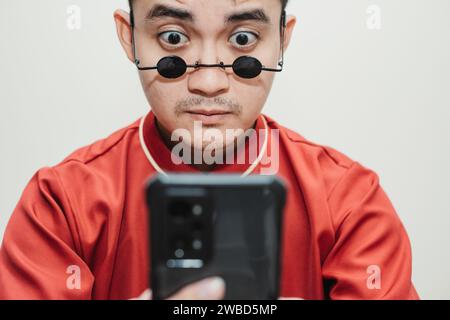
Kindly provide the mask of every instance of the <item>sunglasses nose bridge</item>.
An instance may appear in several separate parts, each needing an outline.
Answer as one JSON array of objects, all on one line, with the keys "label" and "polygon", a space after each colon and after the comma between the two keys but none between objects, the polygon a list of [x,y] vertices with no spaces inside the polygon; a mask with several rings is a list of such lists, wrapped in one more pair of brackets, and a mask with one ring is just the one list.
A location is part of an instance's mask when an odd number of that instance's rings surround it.
[{"label": "sunglasses nose bridge", "polygon": [[195,61],[194,66],[196,68],[201,68],[216,67],[220,67],[224,68],[225,64],[224,64],[223,60],[217,59],[216,63],[202,63],[201,60],[199,60]]},{"label": "sunglasses nose bridge", "polygon": [[226,66],[224,62],[222,61],[220,61],[214,64],[205,63],[201,63],[201,62],[202,61],[198,60],[192,65],[188,67],[193,68],[193,72],[197,72],[203,69],[217,69],[225,71],[226,70]]}]

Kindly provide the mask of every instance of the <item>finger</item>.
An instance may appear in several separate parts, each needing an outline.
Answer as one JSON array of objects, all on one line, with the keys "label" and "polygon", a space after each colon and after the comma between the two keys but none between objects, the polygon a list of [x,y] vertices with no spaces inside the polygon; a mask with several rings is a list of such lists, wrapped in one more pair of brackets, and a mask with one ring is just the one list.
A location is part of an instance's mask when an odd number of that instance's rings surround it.
[{"label": "finger", "polygon": [[297,297],[281,297],[277,300],[304,300],[303,298]]},{"label": "finger", "polygon": [[141,295],[135,298],[129,299],[132,300],[151,300],[152,298],[152,291],[150,289],[146,289]]},{"label": "finger", "polygon": [[189,285],[185,287],[178,292],[174,295],[167,300],[219,300],[224,298],[225,292],[225,283],[223,279],[219,277],[214,277],[212,278],[208,278],[195,283]]}]

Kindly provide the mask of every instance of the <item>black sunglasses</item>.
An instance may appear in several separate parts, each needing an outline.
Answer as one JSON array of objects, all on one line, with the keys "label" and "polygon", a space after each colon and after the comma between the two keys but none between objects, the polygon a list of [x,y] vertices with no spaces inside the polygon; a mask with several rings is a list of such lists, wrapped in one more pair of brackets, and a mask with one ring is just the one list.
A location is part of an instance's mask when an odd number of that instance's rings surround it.
[{"label": "black sunglasses", "polygon": [[240,77],[248,79],[257,77],[262,71],[281,72],[282,70],[282,62],[279,63],[280,69],[265,68],[258,59],[248,56],[242,56],[236,59],[232,65],[226,65],[222,62],[218,64],[201,64],[197,62],[193,65],[187,65],[185,61],[179,56],[169,56],[161,59],[157,64],[157,66],[151,67],[140,67],[140,63],[138,59],[135,60],[136,65],[139,70],[157,70],[162,77],[173,79],[180,77],[185,74],[188,68],[194,68],[194,69],[206,67],[232,68],[235,74]]},{"label": "black sunglasses", "polygon": [[225,65],[222,61],[218,64],[201,64],[197,61],[194,65],[188,65],[180,56],[167,56],[160,59],[156,66],[148,67],[144,67],[140,66],[140,60],[136,57],[136,53],[134,31],[134,21],[133,12],[131,9],[130,14],[131,18],[133,55],[134,55],[136,68],[141,71],[148,70],[157,70],[160,75],[166,78],[173,79],[183,76],[189,68],[219,67],[224,69],[231,68],[235,74],[242,78],[249,79],[254,78],[260,75],[262,71],[276,72],[280,72],[283,70],[284,58],[284,48],[283,43],[286,25],[286,11],[282,12],[280,24],[281,46],[282,56],[281,60],[278,64],[280,68],[277,69],[264,67],[261,62],[256,58],[249,56],[243,56],[239,57],[230,65]]}]

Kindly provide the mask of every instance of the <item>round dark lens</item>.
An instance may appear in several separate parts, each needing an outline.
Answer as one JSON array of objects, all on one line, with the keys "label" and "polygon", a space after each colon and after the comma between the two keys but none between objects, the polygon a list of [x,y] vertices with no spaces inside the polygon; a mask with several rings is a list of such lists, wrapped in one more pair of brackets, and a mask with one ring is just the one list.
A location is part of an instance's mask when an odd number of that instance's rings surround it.
[{"label": "round dark lens", "polygon": [[262,65],[260,61],[255,58],[246,56],[242,56],[235,60],[233,64],[233,71],[240,77],[248,79],[257,77],[261,72],[262,70]]},{"label": "round dark lens", "polygon": [[161,59],[158,63],[157,65],[157,69],[161,76],[173,79],[173,78],[177,78],[181,76],[186,72],[187,68],[185,61],[181,58],[177,56],[169,56],[171,57],[166,57]]}]

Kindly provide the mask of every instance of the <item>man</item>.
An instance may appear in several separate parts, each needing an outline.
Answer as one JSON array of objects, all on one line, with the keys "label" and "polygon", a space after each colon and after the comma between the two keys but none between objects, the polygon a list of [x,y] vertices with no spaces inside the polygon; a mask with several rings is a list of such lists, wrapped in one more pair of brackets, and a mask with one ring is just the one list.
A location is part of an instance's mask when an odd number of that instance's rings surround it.
[{"label": "man", "polygon": [[[283,15],[287,0],[133,0],[131,15],[119,9],[114,15],[119,39],[129,60],[139,68],[139,76],[152,111],[134,123],[91,145],[76,151],[55,167],[40,169],[26,187],[6,230],[0,254],[0,298],[125,299],[151,295],[149,280],[147,217],[143,187],[148,178],[158,172],[201,172],[252,174],[276,174],[286,182],[288,191],[283,230],[281,297],[312,299],[418,299],[411,279],[411,250],[407,235],[391,203],[381,187],[376,173],[331,148],[314,144],[261,113],[276,74],[283,66],[283,53],[287,49],[296,22],[295,17]],[[226,284],[218,277],[191,284],[172,297],[180,299],[222,299]],[[236,151],[236,155],[249,155],[256,144],[258,154],[245,162],[224,162],[225,154]],[[234,143],[251,129],[248,141]],[[200,161],[193,161],[197,152],[210,150],[201,154]],[[226,130],[234,130],[242,135],[228,135]],[[197,134],[205,130],[211,134]],[[175,137],[182,137],[182,145]]]}]

